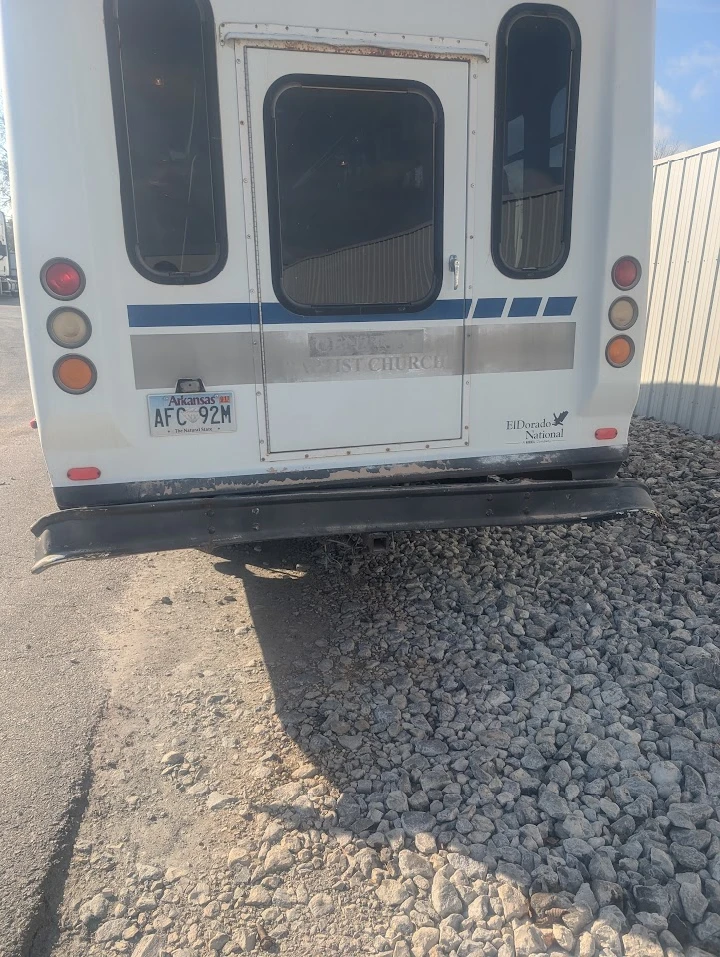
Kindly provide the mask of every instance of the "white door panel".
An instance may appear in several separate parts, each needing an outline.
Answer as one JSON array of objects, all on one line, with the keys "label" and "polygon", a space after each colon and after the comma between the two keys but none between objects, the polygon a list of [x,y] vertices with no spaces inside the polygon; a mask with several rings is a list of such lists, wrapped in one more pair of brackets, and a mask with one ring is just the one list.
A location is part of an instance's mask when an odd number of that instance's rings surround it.
[{"label": "white door panel", "polygon": [[[303,52],[246,47],[244,68],[251,139],[267,436],[270,454],[419,442],[459,443],[463,437],[463,381],[468,135],[468,63]],[[416,311],[399,305],[425,294],[423,308]],[[452,256],[459,260],[457,275],[450,267]]]},{"label": "white door panel", "polygon": [[459,409],[462,395],[462,377],[455,376],[426,380],[426,388],[409,390],[407,380],[384,380],[381,388],[367,388],[367,383],[349,382],[309,382],[302,385],[303,403],[297,401],[298,384],[277,384],[272,387],[271,417],[273,442],[286,451],[298,451],[328,447],[337,448],[424,442],[431,435],[442,434],[447,424],[446,409]]}]

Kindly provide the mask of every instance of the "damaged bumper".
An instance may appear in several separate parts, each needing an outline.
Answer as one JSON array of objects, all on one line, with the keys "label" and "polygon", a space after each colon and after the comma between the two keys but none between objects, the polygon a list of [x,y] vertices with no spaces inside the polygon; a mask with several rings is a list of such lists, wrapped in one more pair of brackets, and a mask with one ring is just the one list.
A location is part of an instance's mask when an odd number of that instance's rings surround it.
[{"label": "damaged bumper", "polygon": [[77,559],[91,559],[186,548],[203,548],[231,544],[334,535],[467,527],[533,525],[602,521],[640,510],[655,510],[647,489],[636,481],[569,481],[524,481],[508,483],[464,482],[386,487],[334,488],[168,500],[131,504],[68,509],[43,518],[32,529],[36,539],[36,573],[54,564]]}]

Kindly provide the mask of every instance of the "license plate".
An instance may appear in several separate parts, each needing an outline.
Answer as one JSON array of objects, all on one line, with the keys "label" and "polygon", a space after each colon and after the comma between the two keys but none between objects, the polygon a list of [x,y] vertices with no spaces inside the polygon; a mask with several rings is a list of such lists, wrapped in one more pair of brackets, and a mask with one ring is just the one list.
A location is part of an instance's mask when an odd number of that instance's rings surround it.
[{"label": "license plate", "polygon": [[207,434],[221,432],[233,432],[237,430],[233,393],[220,393],[166,394],[148,396],[149,423],[151,436],[157,437]]}]

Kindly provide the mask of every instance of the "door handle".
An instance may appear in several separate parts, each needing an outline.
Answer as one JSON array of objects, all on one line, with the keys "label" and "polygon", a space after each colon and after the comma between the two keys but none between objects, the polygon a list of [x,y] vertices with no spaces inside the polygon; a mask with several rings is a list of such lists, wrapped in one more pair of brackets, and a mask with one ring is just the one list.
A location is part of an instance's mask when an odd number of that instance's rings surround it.
[{"label": "door handle", "polygon": [[460,259],[455,255],[451,255],[449,261],[449,269],[454,275],[454,288],[456,291],[459,287],[460,281]]}]

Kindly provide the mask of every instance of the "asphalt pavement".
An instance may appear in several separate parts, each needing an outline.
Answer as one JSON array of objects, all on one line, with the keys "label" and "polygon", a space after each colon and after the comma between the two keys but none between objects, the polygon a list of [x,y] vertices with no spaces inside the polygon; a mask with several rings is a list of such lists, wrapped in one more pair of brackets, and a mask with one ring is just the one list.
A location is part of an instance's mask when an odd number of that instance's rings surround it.
[{"label": "asphalt pavement", "polygon": [[32,577],[34,540],[29,530],[34,520],[55,508],[37,432],[28,427],[34,414],[25,359],[19,306],[1,304],[0,313],[0,647],[0,957],[41,957],[58,906],[74,836],[86,800],[93,733],[107,696],[102,675],[111,643],[106,636],[123,625],[115,616],[133,566],[131,561],[72,563]]}]

